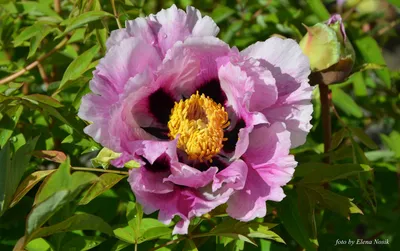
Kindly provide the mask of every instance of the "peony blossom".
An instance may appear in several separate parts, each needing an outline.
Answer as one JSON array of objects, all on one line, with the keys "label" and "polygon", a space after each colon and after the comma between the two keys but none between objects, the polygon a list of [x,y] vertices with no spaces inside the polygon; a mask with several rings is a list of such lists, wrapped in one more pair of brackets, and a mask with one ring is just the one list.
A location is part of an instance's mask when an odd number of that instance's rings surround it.
[{"label": "peony blossom", "polygon": [[227,203],[227,213],[232,217],[246,222],[266,215],[266,200],[281,201],[285,196],[282,188],[291,178],[297,163],[289,153],[289,149],[303,144],[311,127],[310,122],[312,110],[311,98],[312,88],[308,83],[310,68],[309,62],[297,43],[290,39],[272,38],[255,44],[242,51],[228,45],[216,37],[220,30],[210,17],[201,15],[197,9],[189,7],[184,11],[173,6],[156,14],[126,22],[126,28],[113,31],[107,42],[107,53],[99,63],[90,82],[91,93],[83,97],[79,113],[81,118],[91,122],[85,129],[86,133],[104,146],[122,154],[112,163],[119,168],[132,159],[140,163],[140,168],[130,170],[128,181],[138,201],[147,215],[159,210],[159,220],[167,225],[175,215],[181,219],[175,226],[173,233],[186,235],[191,218],[205,214],[221,204]]}]

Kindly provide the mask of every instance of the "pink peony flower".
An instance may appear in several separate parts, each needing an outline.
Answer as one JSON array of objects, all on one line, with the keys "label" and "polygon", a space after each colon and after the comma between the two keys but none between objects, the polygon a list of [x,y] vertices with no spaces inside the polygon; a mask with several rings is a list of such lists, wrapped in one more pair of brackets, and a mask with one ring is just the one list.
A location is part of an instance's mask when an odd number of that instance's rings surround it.
[{"label": "pink peony flower", "polygon": [[140,168],[131,170],[128,180],[137,199],[147,214],[159,210],[159,220],[168,224],[175,215],[181,218],[175,226],[174,233],[186,235],[191,218],[205,214],[221,204],[228,203],[227,211],[230,216],[245,222],[266,215],[266,200],[280,201],[285,197],[282,188],[291,178],[297,163],[289,153],[289,149],[303,144],[311,127],[310,122],[312,110],[311,98],[312,88],[308,85],[309,63],[296,42],[289,39],[272,38],[255,44],[240,52],[215,37],[220,30],[210,17],[201,17],[200,12],[191,6],[185,12],[174,6],[148,17],[127,21],[125,29],[113,31],[107,42],[108,51],[95,70],[90,85],[92,92],[84,97],[79,112],[79,117],[92,122],[84,131],[104,146],[123,154],[112,163],[118,167],[131,160],[139,161]]}]

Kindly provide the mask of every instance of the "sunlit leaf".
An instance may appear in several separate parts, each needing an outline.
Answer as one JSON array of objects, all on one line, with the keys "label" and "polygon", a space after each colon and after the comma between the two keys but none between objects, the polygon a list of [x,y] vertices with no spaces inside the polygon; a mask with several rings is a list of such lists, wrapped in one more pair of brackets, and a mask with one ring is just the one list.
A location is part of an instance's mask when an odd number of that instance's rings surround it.
[{"label": "sunlit leaf", "polygon": [[95,45],[90,49],[86,51],[73,60],[66,70],[61,81],[59,88],[59,90],[63,89],[63,87],[67,81],[72,80],[74,80],[80,77],[87,69],[87,68],[99,50],[99,46]]},{"label": "sunlit leaf", "polygon": [[22,199],[30,190],[31,189],[39,182],[47,176],[55,171],[56,170],[45,170],[41,171],[37,171],[31,174],[24,179],[18,187],[16,191],[10,204],[10,207],[12,207]]},{"label": "sunlit leaf", "polygon": [[[382,55],[381,49],[377,43],[373,38],[369,36],[365,36],[354,41],[354,43],[360,52],[364,60],[368,63],[372,63],[380,65],[386,65],[386,63]],[[376,72],[380,78],[381,78],[384,83],[386,87],[390,88],[391,84],[390,74],[388,69],[379,69],[381,70],[376,70]]]},{"label": "sunlit leaf", "polygon": [[337,107],[338,107],[347,114],[355,117],[360,118],[363,116],[362,110],[361,109],[350,96],[339,88],[333,88],[332,91],[332,100]]},{"label": "sunlit leaf", "polygon": [[98,180],[93,184],[91,186],[85,193],[83,197],[79,203],[80,204],[82,205],[87,204],[92,200],[104,192],[111,188],[124,178],[127,176],[111,173],[105,173],[98,177]]},{"label": "sunlit leaf", "polygon": [[68,23],[68,25],[65,30],[64,33],[67,33],[73,30],[81,27],[91,22],[102,19],[106,17],[113,17],[113,15],[107,12],[103,11],[90,11],[85,13],[84,13],[73,19]]}]

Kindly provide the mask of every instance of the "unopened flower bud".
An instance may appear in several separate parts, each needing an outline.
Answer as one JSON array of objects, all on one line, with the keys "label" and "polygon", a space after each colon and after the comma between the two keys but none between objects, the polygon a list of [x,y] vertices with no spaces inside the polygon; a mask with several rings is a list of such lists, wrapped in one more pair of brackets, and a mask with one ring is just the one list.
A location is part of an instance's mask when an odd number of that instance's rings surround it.
[{"label": "unopened flower bud", "polygon": [[307,33],[300,42],[300,46],[305,54],[309,57],[311,69],[313,73],[310,77],[312,82],[317,83],[331,84],[343,81],[350,73],[354,64],[355,58],[355,53],[351,44],[347,38],[342,20],[340,15],[335,14],[326,22],[317,24],[312,27],[307,27]]}]

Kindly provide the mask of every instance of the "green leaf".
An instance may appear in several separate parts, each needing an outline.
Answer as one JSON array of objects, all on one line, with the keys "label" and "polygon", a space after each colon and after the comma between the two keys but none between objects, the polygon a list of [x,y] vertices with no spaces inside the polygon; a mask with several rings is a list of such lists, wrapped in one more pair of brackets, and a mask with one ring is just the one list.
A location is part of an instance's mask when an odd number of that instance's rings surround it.
[{"label": "green leaf", "polygon": [[95,55],[98,53],[100,46],[96,45],[91,48],[80,55],[75,59],[73,60],[66,70],[61,81],[58,91],[62,90],[66,82],[70,80],[74,80],[80,77],[87,69]]},{"label": "green leaf", "polygon": [[42,171],[37,171],[29,175],[21,182],[16,191],[10,204],[10,207],[12,207],[18,203],[35,185],[47,176],[55,171],[56,170],[44,170]]},{"label": "green leaf", "polygon": [[55,28],[48,26],[44,26],[43,29],[40,30],[31,38],[30,45],[29,53],[27,58],[29,59],[30,58],[35,54],[42,40],[51,32],[55,29]]},{"label": "green leaf", "polygon": [[114,186],[115,185],[121,180],[126,177],[125,175],[121,175],[112,173],[105,173],[98,177],[98,179],[85,193],[83,197],[79,203],[80,205],[84,205],[87,204],[95,198]]},{"label": "green leaf", "polygon": [[68,157],[67,160],[59,166],[59,167],[51,176],[47,177],[40,187],[35,197],[34,205],[42,202],[48,198],[56,191],[64,190],[69,188],[71,186],[70,163],[70,161]]},{"label": "green leaf", "polygon": [[361,164],[369,165],[370,164],[363,151],[360,146],[356,143],[354,139],[351,138],[352,145],[353,151],[353,155],[354,163]]},{"label": "green leaf", "polygon": [[330,15],[328,11],[321,0],[309,0],[307,2],[313,12],[319,17],[320,21],[324,21],[329,19],[330,17]]},{"label": "green leaf", "polygon": [[232,9],[226,6],[222,5],[219,5],[215,8],[211,14],[211,18],[215,21],[214,22],[218,24],[219,23],[228,18],[236,12]]},{"label": "green leaf", "polygon": [[8,201],[11,196],[9,191],[11,190],[12,185],[7,178],[12,170],[11,167],[11,157],[10,142],[9,142],[1,149],[0,154],[0,167],[1,165],[0,172],[0,216],[1,216],[8,206]]},{"label": "green leaf", "polygon": [[22,98],[30,101],[36,104],[38,104],[37,102],[41,103],[46,104],[53,107],[58,108],[63,106],[59,101],[49,96],[40,94],[31,94],[33,95],[29,95],[22,97]]},{"label": "green leaf", "polygon": [[282,239],[275,233],[270,230],[272,228],[277,224],[254,222],[240,222],[236,220],[228,218],[220,224],[207,233],[200,235],[203,236],[221,236],[228,237],[240,240],[256,245],[256,244],[253,238],[262,238],[274,240],[279,242],[284,243],[283,239]]},{"label": "green leaf", "polygon": [[317,250],[316,244],[312,242],[312,236],[309,236],[306,228],[301,220],[297,205],[293,198],[288,195],[283,201],[279,203],[278,208],[278,214],[280,218],[283,225],[289,234],[304,248],[308,251],[311,250]]},{"label": "green leaf", "polygon": [[299,213],[307,230],[309,236],[312,238],[313,242],[317,242],[317,229],[315,215],[315,209],[317,201],[314,197],[309,194],[304,186],[297,186],[296,188],[297,196],[298,194],[297,200],[297,204],[299,209]]},{"label": "green leaf", "polygon": [[183,251],[198,251],[198,250],[193,240],[189,239],[186,239],[183,249]]},{"label": "green leaf", "polygon": [[400,134],[398,131],[394,130],[388,135],[389,136],[382,134],[380,135],[382,140],[386,147],[387,147],[395,153],[395,157],[400,158]]},{"label": "green leaf", "polygon": [[96,247],[106,240],[105,238],[98,236],[76,236],[72,238],[67,242],[62,244],[61,251],[73,251],[71,250],[79,251],[77,250],[82,251],[89,250]]},{"label": "green leaf", "polygon": [[252,222],[249,226],[250,233],[248,235],[249,237],[254,238],[259,238],[272,240],[281,243],[286,244],[282,238],[279,235],[269,229],[271,228],[266,225],[261,223],[256,222]]},{"label": "green leaf", "polygon": [[[171,235],[172,231],[172,230],[158,220],[150,218],[145,218],[140,221],[140,226],[139,230],[140,234],[137,239],[137,243],[139,244],[146,241],[157,239],[163,236],[167,235]],[[138,215],[142,214],[140,213],[138,209]],[[138,207],[137,203],[136,208]],[[141,207],[140,210],[141,212]]]},{"label": "green leaf", "polygon": [[394,159],[395,155],[396,154],[392,151],[384,150],[379,150],[375,151],[371,151],[367,152],[364,153],[368,160],[374,162],[383,159],[387,159],[391,160]]},{"label": "green leaf", "polygon": [[338,164],[334,165],[331,165],[316,169],[309,173],[298,184],[311,183],[324,183],[339,179],[347,178],[349,176],[363,172],[369,171],[373,170],[367,165],[363,164]]},{"label": "green leaf", "polygon": [[30,251],[53,251],[53,249],[49,243],[44,239],[43,238],[39,238],[34,240],[33,240],[28,243],[25,247],[25,250]]},{"label": "green leaf", "polygon": [[388,0],[388,2],[392,4],[398,8],[400,8],[400,0]]},{"label": "green leaf", "polygon": [[45,236],[48,236],[56,233],[72,231],[77,230],[93,230],[101,232],[112,236],[114,235],[111,226],[107,223],[101,218],[97,216],[89,214],[77,214],[57,224],[46,227],[40,228],[34,231],[29,237],[29,239],[33,239]]},{"label": "green leaf", "polygon": [[130,226],[127,226],[123,227],[114,229],[114,231],[113,232],[116,237],[121,240],[128,243],[134,244],[135,242],[136,237],[134,232],[132,228]]},{"label": "green leaf", "polygon": [[140,227],[141,229],[141,224],[143,216],[143,212],[142,208],[140,204],[129,201],[127,205],[126,216],[129,225],[133,230],[134,232],[136,237],[139,237],[141,234]]},{"label": "green leaf", "polygon": [[43,31],[48,29],[49,28],[48,24],[47,24],[43,22],[37,22],[34,24],[24,29],[14,40],[14,46],[16,47],[20,45],[25,41],[31,38],[32,38]]},{"label": "green leaf", "polygon": [[16,151],[11,159],[10,143],[6,144],[6,145],[0,152],[0,217],[9,206],[11,202],[13,196],[24,173],[28,166],[29,161],[31,157],[31,153],[34,149],[37,143],[38,137],[28,141],[26,144],[22,146]]},{"label": "green leaf", "polygon": [[348,94],[343,91],[339,88],[332,88],[332,99],[333,103],[337,106],[347,114],[359,118],[363,117],[363,114],[361,109]]},{"label": "green leaf", "polygon": [[70,21],[64,32],[64,34],[65,34],[73,30],[81,27],[84,26],[84,25],[94,21],[100,20],[106,17],[113,17],[113,15],[107,12],[103,11],[91,11],[84,13],[75,18]]},{"label": "green leaf", "polygon": [[104,149],[103,147],[95,158],[91,159],[91,162],[94,167],[98,167],[100,166],[104,168],[105,169],[107,169],[110,164],[110,161],[115,159],[122,155],[120,154],[122,153],[117,153],[109,149],[104,147]]},{"label": "green leaf", "polygon": [[319,186],[306,186],[305,188],[307,193],[311,195],[319,202],[321,206],[339,214],[348,219],[351,213],[363,213],[355,204],[351,202],[351,199],[337,194],[323,188]]},{"label": "green leaf", "polygon": [[[114,233],[117,238],[125,242],[133,244],[135,243],[139,244],[146,241],[157,239],[163,236],[171,235],[172,230],[162,223],[155,219],[149,218],[145,218],[140,221],[141,223],[139,229],[139,231],[135,230],[137,228],[135,224],[132,228],[132,223],[131,221],[131,225],[115,229],[114,228]],[[130,207],[131,211],[133,210],[131,205]],[[128,215],[133,213],[128,212]]]},{"label": "green leaf", "polygon": [[30,241],[30,236],[35,230],[39,228],[64,205],[73,199],[73,197],[70,190],[60,190],[55,192],[46,199],[34,207],[29,215],[28,215],[26,227],[26,241]]},{"label": "green leaf", "polygon": [[133,244],[131,243],[129,243],[124,241],[118,240],[112,248],[111,251],[118,251],[122,250],[127,247]]},{"label": "green leaf", "polygon": [[74,190],[80,189],[83,187],[87,186],[88,184],[96,182],[98,179],[97,175],[94,174],[89,172],[77,171],[78,172],[74,172],[71,176],[71,183],[69,187],[69,189]]},{"label": "green leaf", "polygon": [[[376,206],[377,205],[375,191],[373,185],[372,185],[374,177],[372,172],[367,172],[363,173],[359,173],[359,183],[361,188],[363,192],[363,196],[367,201],[368,202],[375,213],[377,209]],[[353,160],[355,163],[364,164],[368,164],[369,162],[363,151],[357,143],[351,138],[352,145],[353,151]]]},{"label": "green leaf", "polygon": [[340,145],[343,140],[347,135],[347,131],[346,128],[343,128],[337,132],[333,134],[331,144],[331,148],[329,150],[331,151],[335,149]]},{"label": "green leaf", "polygon": [[67,189],[72,192],[76,193],[80,192],[83,188],[92,183],[98,180],[97,175],[87,172],[74,172],[71,176],[70,171],[70,162],[68,157],[67,160],[61,164],[57,170],[50,176],[44,181],[36,195],[35,199],[34,204],[37,204],[47,199],[52,194],[56,191],[64,190]]},{"label": "green leaf", "polygon": [[[367,63],[372,63],[382,65],[386,65],[386,63],[383,57],[380,46],[377,43],[373,38],[369,36],[365,36],[354,41],[355,44],[363,58]],[[376,70],[377,75],[379,76],[386,86],[388,88],[392,87],[391,86],[391,82],[390,73],[388,69],[382,69],[380,70]]]},{"label": "green leaf", "polygon": [[352,75],[351,79],[353,83],[354,93],[357,96],[367,96],[367,88],[364,79],[363,74],[360,72]]},{"label": "green leaf", "polygon": [[360,128],[357,128],[349,127],[350,131],[351,129],[352,134],[356,136],[361,142],[371,149],[378,149],[378,147],[374,141]]},{"label": "green leaf", "polygon": [[7,110],[3,115],[3,116],[0,121],[1,125],[0,134],[0,147],[3,148],[8,141],[12,135],[15,128],[19,120],[23,110],[23,106],[19,105],[16,105]]},{"label": "green leaf", "polygon": [[331,167],[330,166],[329,164],[317,162],[307,162],[309,163],[300,164],[296,167],[294,175],[294,177],[303,177],[307,176],[314,171],[318,169],[327,168]]}]

